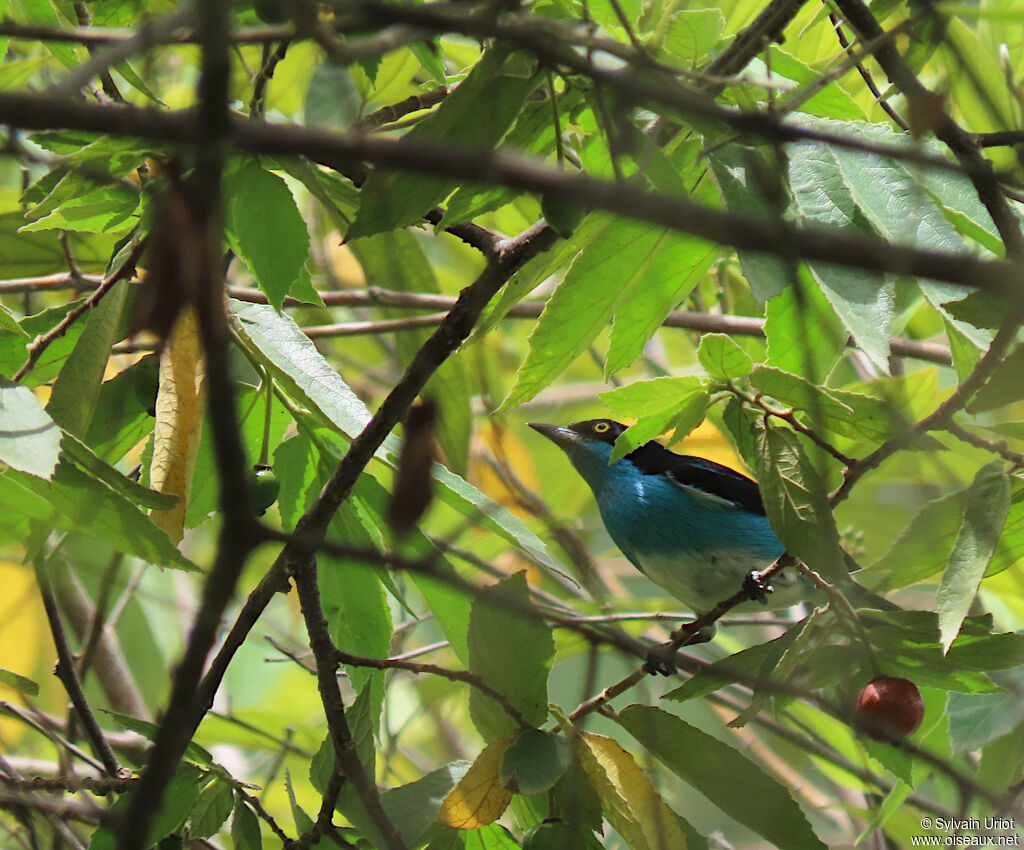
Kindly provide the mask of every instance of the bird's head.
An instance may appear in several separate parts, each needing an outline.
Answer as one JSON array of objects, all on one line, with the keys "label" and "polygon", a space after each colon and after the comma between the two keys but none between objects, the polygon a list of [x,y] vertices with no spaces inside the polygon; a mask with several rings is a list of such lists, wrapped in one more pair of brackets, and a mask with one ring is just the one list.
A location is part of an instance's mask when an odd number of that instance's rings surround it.
[{"label": "bird's head", "polygon": [[618,437],[626,430],[627,426],[609,419],[592,419],[571,424],[567,426],[558,426],[540,423],[529,423],[529,427],[551,440],[563,450],[579,473],[592,485],[606,474],[614,443]]}]

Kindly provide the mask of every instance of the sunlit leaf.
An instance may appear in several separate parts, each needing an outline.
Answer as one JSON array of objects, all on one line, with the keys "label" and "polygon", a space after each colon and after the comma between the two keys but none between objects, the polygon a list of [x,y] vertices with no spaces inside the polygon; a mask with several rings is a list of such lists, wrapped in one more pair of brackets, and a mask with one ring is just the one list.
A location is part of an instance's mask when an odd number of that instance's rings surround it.
[{"label": "sunlit leaf", "polygon": [[475,829],[493,822],[502,815],[512,798],[512,793],[505,788],[499,777],[499,768],[506,751],[512,742],[511,737],[491,741],[480,754],[469,769],[445,798],[437,815],[437,822],[442,825],[464,830]]}]

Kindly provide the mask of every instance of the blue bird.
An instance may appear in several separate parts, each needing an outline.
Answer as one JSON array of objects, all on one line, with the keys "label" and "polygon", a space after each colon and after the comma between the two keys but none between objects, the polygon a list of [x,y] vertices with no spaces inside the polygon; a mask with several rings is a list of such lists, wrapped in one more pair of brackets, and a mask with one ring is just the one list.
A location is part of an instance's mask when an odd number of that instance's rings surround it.
[{"label": "blue bird", "polygon": [[[748,581],[749,573],[769,567],[785,550],[769,525],[757,482],[723,465],[699,457],[679,455],[652,440],[609,465],[614,443],[627,427],[608,419],[593,419],[564,427],[531,422],[529,426],[558,445],[594,493],[605,527],[618,548],[644,574],[698,614],[705,613],[743,587],[750,587],[753,598],[764,598]],[[772,605],[789,604],[799,600],[775,597]]]}]

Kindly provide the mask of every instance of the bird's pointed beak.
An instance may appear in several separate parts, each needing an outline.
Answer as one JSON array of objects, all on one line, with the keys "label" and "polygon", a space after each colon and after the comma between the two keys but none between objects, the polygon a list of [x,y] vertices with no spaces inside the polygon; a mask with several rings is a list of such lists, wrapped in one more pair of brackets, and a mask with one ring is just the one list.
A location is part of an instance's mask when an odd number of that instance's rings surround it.
[{"label": "bird's pointed beak", "polygon": [[565,451],[570,447],[576,445],[580,442],[580,436],[570,428],[541,423],[527,423],[531,428],[549,439]]}]

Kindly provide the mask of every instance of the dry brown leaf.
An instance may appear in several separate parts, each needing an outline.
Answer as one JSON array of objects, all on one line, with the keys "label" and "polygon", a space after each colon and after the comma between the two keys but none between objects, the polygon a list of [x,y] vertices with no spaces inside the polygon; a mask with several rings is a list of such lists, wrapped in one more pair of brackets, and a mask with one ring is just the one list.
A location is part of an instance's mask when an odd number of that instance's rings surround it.
[{"label": "dry brown leaf", "polygon": [[173,543],[178,544],[182,538],[190,484],[201,434],[204,408],[203,397],[204,364],[195,308],[183,309],[169,336],[160,358],[160,380],[155,412],[154,449],[149,483],[153,490],[178,496],[178,502],[170,510],[150,512],[153,522],[167,533]]}]

